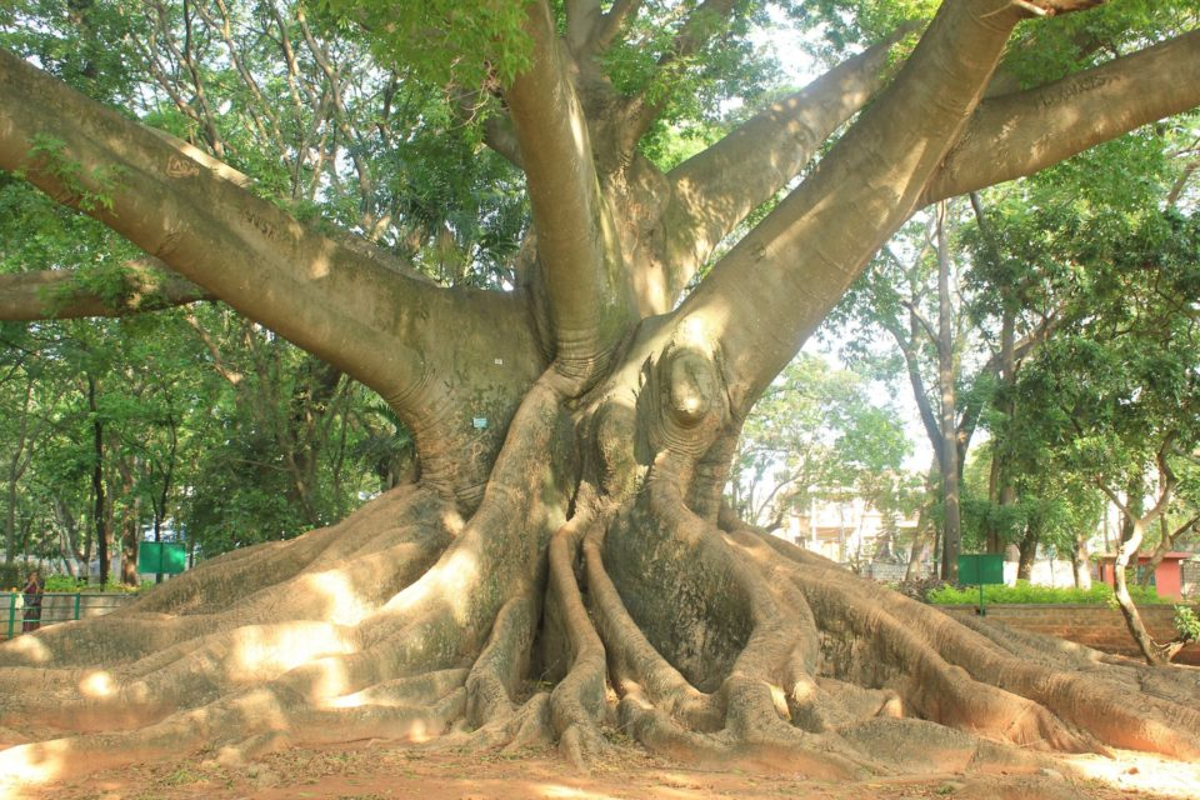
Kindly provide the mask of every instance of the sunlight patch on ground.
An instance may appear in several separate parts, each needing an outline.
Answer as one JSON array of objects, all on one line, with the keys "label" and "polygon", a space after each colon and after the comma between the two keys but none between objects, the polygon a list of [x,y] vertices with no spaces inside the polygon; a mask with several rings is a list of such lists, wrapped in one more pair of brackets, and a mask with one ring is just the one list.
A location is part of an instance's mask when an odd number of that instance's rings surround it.
[{"label": "sunlight patch on ground", "polygon": [[27,657],[35,663],[42,664],[49,662],[53,656],[49,648],[36,636],[20,636],[8,642],[8,648]]},{"label": "sunlight patch on ground", "polygon": [[585,790],[559,785],[553,785],[542,788],[541,792],[545,798],[556,800],[619,800],[615,796],[597,793],[593,790]]},{"label": "sunlight patch on ground", "polygon": [[306,587],[326,600],[330,605],[325,619],[335,624],[350,626],[357,625],[373,610],[362,603],[350,582],[340,570],[330,570],[305,577]]},{"label": "sunlight patch on ground", "polygon": [[20,797],[20,787],[47,783],[58,777],[65,762],[69,746],[66,740],[60,740],[16,746],[0,752],[0,798]]},{"label": "sunlight patch on ground", "polygon": [[1067,756],[1063,758],[1080,776],[1106,784],[1129,793],[1151,793],[1162,797],[1183,798],[1200,798],[1200,764],[1172,761],[1153,755],[1128,751],[1117,751],[1116,757],[1111,759],[1096,755]]},{"label": "sunlight patch on ground", "polygon": [[227,664],[226,675],[233,682],[248,682],[280,674],[325,656],[350,654],[354,647],[342,637],[337,629],[330,625],[310,623],[294,623],[265,628],[249,627],[238,630],[234,635],[233,653]]},{"label": "sunlight patch on ground", "polygon": [[344,663],[340,659],[334,658],[324,658],[308,665],[308,670],[317,674],[310,680],[308,692],[311,699],[322,701],[328,698],[337,698],[345,695],[346,691],[350,687]]},{"label": "sunlight patch on ground", "polygon": [[479,573],[478,564],[474,555],[464,550],[458,550],[444,558],[440,563],[428,571],[422,578],[399,593],[386,604],[385,609],[390,612],[404,612],[413,608],[431,595],[444,599],[453,611],[456,620],[461,624],[467,623],[471,593],[463,591],[463,587],[474,585]]},{"label": "sunlight patch on ground", "polygon": [[334,697],[321,704],[326,708],[348,709],[361,707],[370,701],[369,696],[367,691],[361,691],[350,694]]},{"label": "sunlight patch on ground", "polygon": [[112,694],[116,689],[110,675],[104,671],[97,671],[89,674],[80,681],[79,688],[80,693],[86,697],[94,699],[104,698]]},{"label": "sunlight patch on ground", "polygon": [[435,738],[440,735],[440,731],[433,730],[423,719],[413,720],[406,733],[405,739],[413,743],[419,744],[427,742]]}]

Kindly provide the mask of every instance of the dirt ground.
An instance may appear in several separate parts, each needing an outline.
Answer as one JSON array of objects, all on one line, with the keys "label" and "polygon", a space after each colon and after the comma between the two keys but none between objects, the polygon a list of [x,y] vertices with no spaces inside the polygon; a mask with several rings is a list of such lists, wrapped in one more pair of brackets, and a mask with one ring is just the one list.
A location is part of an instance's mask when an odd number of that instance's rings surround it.
[{"label": "dirt ground", "polygon": [[702,798],[812,798],[816,800],[900,800],[904,798],[950,798],[954,800],[1066,800],[1091,797],[1096,800],[1200,798],[1200,767],[1122,752],[1114,760],[1094,756],[1063,758],[1060,770],[1045,768],[1025,773],[957,774],[835,783],[816,781],[793,775],[765,775],[736,770],[710,771],[686,767],[650,756],[635,747],[616,745],[610,756],[584,775],[549,751],[527,751],[514,755],[417,748],[376,741],[325,749],[294,748],[233,768],[202,757],[182,762],[148,764],[96,773],[81,779],[24,790],[13,798],[68,800],[243,800],[402,800],[698,800]]}]

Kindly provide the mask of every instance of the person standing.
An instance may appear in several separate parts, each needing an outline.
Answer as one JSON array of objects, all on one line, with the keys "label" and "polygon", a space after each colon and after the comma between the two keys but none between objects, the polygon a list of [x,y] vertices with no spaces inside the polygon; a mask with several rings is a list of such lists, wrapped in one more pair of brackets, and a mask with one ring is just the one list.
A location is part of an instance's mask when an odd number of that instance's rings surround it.
[{"label": "person standing", "polygon": [[36,630],[40,627],[42,603],[44,590],[37,571],[30,572],[26,585],[22,588],[24,610],[22,632],[28,632]]}]

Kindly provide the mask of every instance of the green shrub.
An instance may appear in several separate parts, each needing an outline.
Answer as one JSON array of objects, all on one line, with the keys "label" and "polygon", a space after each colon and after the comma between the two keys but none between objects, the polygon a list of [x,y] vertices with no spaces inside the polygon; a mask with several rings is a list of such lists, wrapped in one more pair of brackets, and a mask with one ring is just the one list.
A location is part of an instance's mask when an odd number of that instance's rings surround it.
[{"label": "green shrub", "polygon": [[[87,593],[101,591],[98,586],[89,584],[84,578],[76,578],[66,575],[53,574],[43,577],[43,588],[45,592],[63,593],[80,592]],[[102,590],[109,593],[135,593],[154,587],[154,581],[147,581],[137,586],[130,586],[120,583],[109,581]],[[7,565],[7,567],[16,567],[16,574],[20,575],[16,582],[9,582],[4,571],[5,565],[0,565],[0,577],[4,578],[0,583],[0,590],[8,590],[14,588],[19,591],[24,584],[28,573],[17,565]]]},{"label": "green shrub", "polygon": [[[1027,581],[1018,581],[1015,586],[991,585],[984,587],[984,603],[1015,604],[1067,604],[1112,605],[1116,603],[1112,587],[1099,581],[1087,590],[1032,585]],[[979,602],[979,587],[961,587],[946,586],[929,592],[929,602],[939,605],[973,605]],[[1160,598],[1154,588],[1131,584],[1128,589],[1136,604],[1169,604],[1169,599]]]},{"label": "green shrub", "polygon": [[1174,624],[1182,640],[1186,642],[1195,642],[1200,641],[1200,619],[1193,608],[1187,606],[1175,605]]},{"label": "green shrub", "polygon": [[44,581],[44,591],[49,592],[67,592],[88,591],[88,586],[86,579],[72,577],[68,575],[56,575],[47,576]]}]

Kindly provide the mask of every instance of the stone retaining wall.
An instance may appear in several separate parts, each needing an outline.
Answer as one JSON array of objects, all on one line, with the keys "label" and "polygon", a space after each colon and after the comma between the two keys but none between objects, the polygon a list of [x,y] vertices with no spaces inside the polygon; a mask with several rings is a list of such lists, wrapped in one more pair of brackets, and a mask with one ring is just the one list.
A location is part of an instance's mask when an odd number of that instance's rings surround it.
[{"label": "stone retaining wall", "polygon": [[[1017,629],[1059,637],[1107,652],[1140,658],[1140,653],[1129,632],[1119,610],[1097,605],[1005,604],[990,604],[986,606],[987,618]],[[1174,607],[1169,605],[1139,606],[1139,612],[1148,631],[1156,641],[1165,642],[1174,639],[1177,633],[1173,623]],[[1200,665],[1200,644],[1192,643],[1176,656],[1175,663]],[[945,606],[941,609],[952,615],[975,615],[975,606]]]}]

